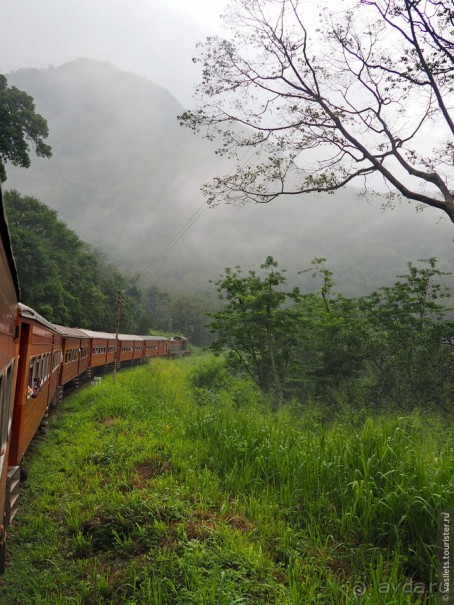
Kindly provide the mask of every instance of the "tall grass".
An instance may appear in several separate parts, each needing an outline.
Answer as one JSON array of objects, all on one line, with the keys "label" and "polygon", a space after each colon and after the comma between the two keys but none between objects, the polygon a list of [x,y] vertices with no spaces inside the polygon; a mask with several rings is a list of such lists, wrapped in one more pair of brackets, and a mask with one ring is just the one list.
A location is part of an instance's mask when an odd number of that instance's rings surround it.
[{"label": "tall grass", "polygon": [[10,535],[11,554],[0,604],[62,603],[197,604],[243,603],[296,605],[308,603],[435,603],[437,575],[435,544],[438,512],[454,504],[452,437],[435,416],[406,415],[390,412],[371,418],[348,407],[330,422],[320,422],[321,414],[314,406],[289,405],[277,414],[270,411],[251,384],[227,376],[221,362],[203,358],[174,362],[160,361],[119,375],[114,386],[108,379],[66,401],[59,414],[52,418],[49,433],[28,458],[30,475],[17,525]]}]

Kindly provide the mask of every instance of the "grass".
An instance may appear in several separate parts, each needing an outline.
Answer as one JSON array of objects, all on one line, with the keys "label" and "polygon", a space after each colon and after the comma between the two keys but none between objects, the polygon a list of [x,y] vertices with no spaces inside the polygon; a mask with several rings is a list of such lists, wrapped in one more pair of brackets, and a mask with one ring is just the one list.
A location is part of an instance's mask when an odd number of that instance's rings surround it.
[{"label": "grass", "polygon": [[9,534],[9,560],[0,593],[0,605],[111,604],[283,604],[382,604],[438,603],[435,547],[438,511],[452,507],[454,493],[451,431],[435,416],[416,413],[402,417],[392,412],[372,418],[347,408],[335,420],[321,422],[317,408],[288,405],[279,414],[271,413],[250,384],[230,378],[217,362],[201,358],[169,362],[163,360],[119,374],[114,385],[108,376],[99,386],[91,387],[66,400],[51,418],[49,434],[35,442],[25,461],[30,475],[23,489],[21,509]]}]

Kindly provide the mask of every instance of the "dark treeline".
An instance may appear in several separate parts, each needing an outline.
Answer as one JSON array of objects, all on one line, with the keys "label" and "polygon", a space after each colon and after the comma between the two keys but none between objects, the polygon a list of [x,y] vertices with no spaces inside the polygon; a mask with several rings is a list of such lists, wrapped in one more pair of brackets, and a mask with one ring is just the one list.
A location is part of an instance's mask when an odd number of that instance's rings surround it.
[{"label": "dark treeline", "polygon": [[222,311],[211,314],[211,327],[217,336],[212,348],[218,353],[227,351],[227,359],[230,366],[246,373],[264,393],[269,393],[279,405],[293,396],[301,400],[311,398],[377,406],[389,403],[404,408],[432,404],[447,410],[451,405],[454,392],[454,325],[449,307],[449,294],[443,283],[444,273],[437,269],[436,259],[430,258],[415,265],[409,262],[407,273],[398,277],[394,285],[381,288],[366,297],[348,298],[334,291],[332,273],[325,267],[325,259],[314,259],[311,271],[320,284],[319,291],[303,295],[298,288],[287,289],[285,271],[280,271],[272,256],[261,266],[262,272],[250,271],[245,275],[240,268],[228,269],[217,283],[220,298],[226,302]]},{"label": "dark treeline", "polygon": [[32,307],[52,322],[73,327],[81,327],[111,332],[115,331],[115,306],[119,291],[122,299],[120,332],[145,334],[150,330],[179,332],[198,342],[203,342],[208,332],[203,326],[205,319],[202,312],[201,302],[195,297],[172,297],[153,286],[143,290],[139,283],[139,276],[124,276],[106,258],[102,253],[85,243],[59,219],[57,213],[33,197],[23,196],[14,190],[5,193],[4,197],[11,234],[13,249],[18,269],[22,302]]}]

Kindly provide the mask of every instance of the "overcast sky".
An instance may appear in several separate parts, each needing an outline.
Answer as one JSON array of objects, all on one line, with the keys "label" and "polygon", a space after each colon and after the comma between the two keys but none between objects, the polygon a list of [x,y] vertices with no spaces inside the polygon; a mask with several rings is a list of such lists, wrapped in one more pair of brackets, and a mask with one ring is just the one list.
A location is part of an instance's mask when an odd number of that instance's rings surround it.
[{"label": "overcast sky", "polygon": [[120,68],[148,78],[167,89],[185,106],[190,106],[193,89],[199,78],[198,68],[190,61],[196,53],[195,45],[207,36],[221,31],[221,21],[219,17],[226,4],[225,0],[0,0],[1,13],[0,28],[0,74],[27,67],[46,68],[50,65],[57,67],[66,62],[82,57],[108,61]]}]

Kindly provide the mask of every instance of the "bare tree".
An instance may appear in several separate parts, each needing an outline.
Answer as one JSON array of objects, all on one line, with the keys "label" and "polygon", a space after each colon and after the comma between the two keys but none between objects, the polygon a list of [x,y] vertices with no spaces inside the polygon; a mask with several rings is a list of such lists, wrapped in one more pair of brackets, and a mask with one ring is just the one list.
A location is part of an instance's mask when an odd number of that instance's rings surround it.
[{"label": "bare tree", "polygon": [[360,179],[365,192],[384,190],[377,181],[378,176],[385,182],[388,200],[399,196],[445,211],[454,222],[454,123],[453,119],[454,81],[454,13],[451,0],[360,0],[336,12],[326,8],[317,10],[306,0],[236,0],[236,4],[224,18],[233,33],[229,40],[211,36],[200,46],[200,57],[193,60],[203,65],[202,80],[196,90],[197,108],[180,116],[181,123],[221,143],[218,152],[236,159],[236,170],[231,174],[216,178],[204,188],[209,202],[268,202],[278,196],[314,192],[332,192]]}]

